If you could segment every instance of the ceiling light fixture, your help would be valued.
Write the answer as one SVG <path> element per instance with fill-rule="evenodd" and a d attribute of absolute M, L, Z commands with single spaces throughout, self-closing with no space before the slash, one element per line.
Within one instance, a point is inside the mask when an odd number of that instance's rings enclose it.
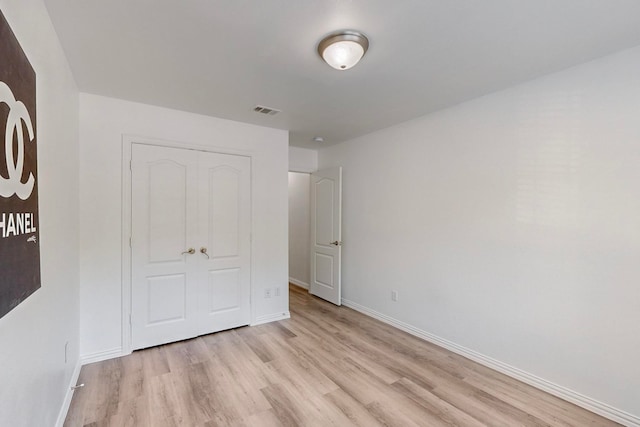
<path fill-rule="evenodd" d="M 324 138 L 319 136 L 316 136 L 312 138 L 312 141 L 317 143 L 321 143 L 324 142 Z"/>
<path fill-rule="evenodd" d="M 346 70 L 351 68 L 357 64 L 367 51 L 369 46 L 369 42 L 366 36 L 359 32 L 347 30 L 349 31 L 342 31 L 330 34 L 321 41 L 318 46 L 318 52 L 325 62 L 333 68 L 339 70 Z"/>

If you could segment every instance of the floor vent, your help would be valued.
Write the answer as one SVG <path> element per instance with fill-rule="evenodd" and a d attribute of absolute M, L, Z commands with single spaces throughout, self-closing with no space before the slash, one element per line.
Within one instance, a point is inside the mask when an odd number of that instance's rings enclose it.
<path fill-rule="evenodd" d="M 277 114 L 281 112 L 281 110 L 279 110 L 272 108 L 259 105 L 256 105 L 253 109 L 253 111 L 263 114 L 272 116 Z"/>

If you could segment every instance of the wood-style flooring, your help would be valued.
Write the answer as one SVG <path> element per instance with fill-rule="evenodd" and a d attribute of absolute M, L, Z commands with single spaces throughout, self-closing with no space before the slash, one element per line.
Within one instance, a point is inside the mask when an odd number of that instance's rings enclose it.
<path fill-rule="evenodd" d="M 345 307 L 337 307 L 312 296 L 305 291 L 291 285 L 290 298 L 291 319 L 263 325 L 236 329 L 136 352 L 128 356 L 83 366 L 79 381 L 86 386 L 76 391 L 65 423 L 65 427 L 140 426 L 365 426 L 611 426 L 616 424 L 587 411 Z"/>

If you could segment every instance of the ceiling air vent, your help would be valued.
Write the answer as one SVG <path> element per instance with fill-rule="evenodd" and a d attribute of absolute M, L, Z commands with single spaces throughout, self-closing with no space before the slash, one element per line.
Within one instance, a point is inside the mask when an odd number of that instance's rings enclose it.
<path fill-rule="evenodd" d="M 253 111 L 263 114 L 272 116 L 277 114 L 281 112 L 281 110 L 279 110 L 272 108 L 259 105 L 256 105 L 253 109 Z"/>

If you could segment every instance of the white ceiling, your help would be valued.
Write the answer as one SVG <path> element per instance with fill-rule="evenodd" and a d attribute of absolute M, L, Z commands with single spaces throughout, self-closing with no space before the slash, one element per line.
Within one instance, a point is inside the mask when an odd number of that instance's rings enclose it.
<path fill-rule="evenodd" d="M 329 146 L 457 103 L 620 50 L 640 44 L 640 1 L 636 0 L 106 0 L 45 0 L 81 91 L 283 129 L 291 130 L 291 145 L 312 148 L 321 146 L 310 139 L 321 135 Z M 322 62 L 315 49 L 322 36 L 341 28 L 363 31 L 370 39 L 370 49 L 359 65 L 348 71 L 338 72 Z M 256 103 L 282 110 L 277 116 L 263 116 L 251 110 Z"/>

